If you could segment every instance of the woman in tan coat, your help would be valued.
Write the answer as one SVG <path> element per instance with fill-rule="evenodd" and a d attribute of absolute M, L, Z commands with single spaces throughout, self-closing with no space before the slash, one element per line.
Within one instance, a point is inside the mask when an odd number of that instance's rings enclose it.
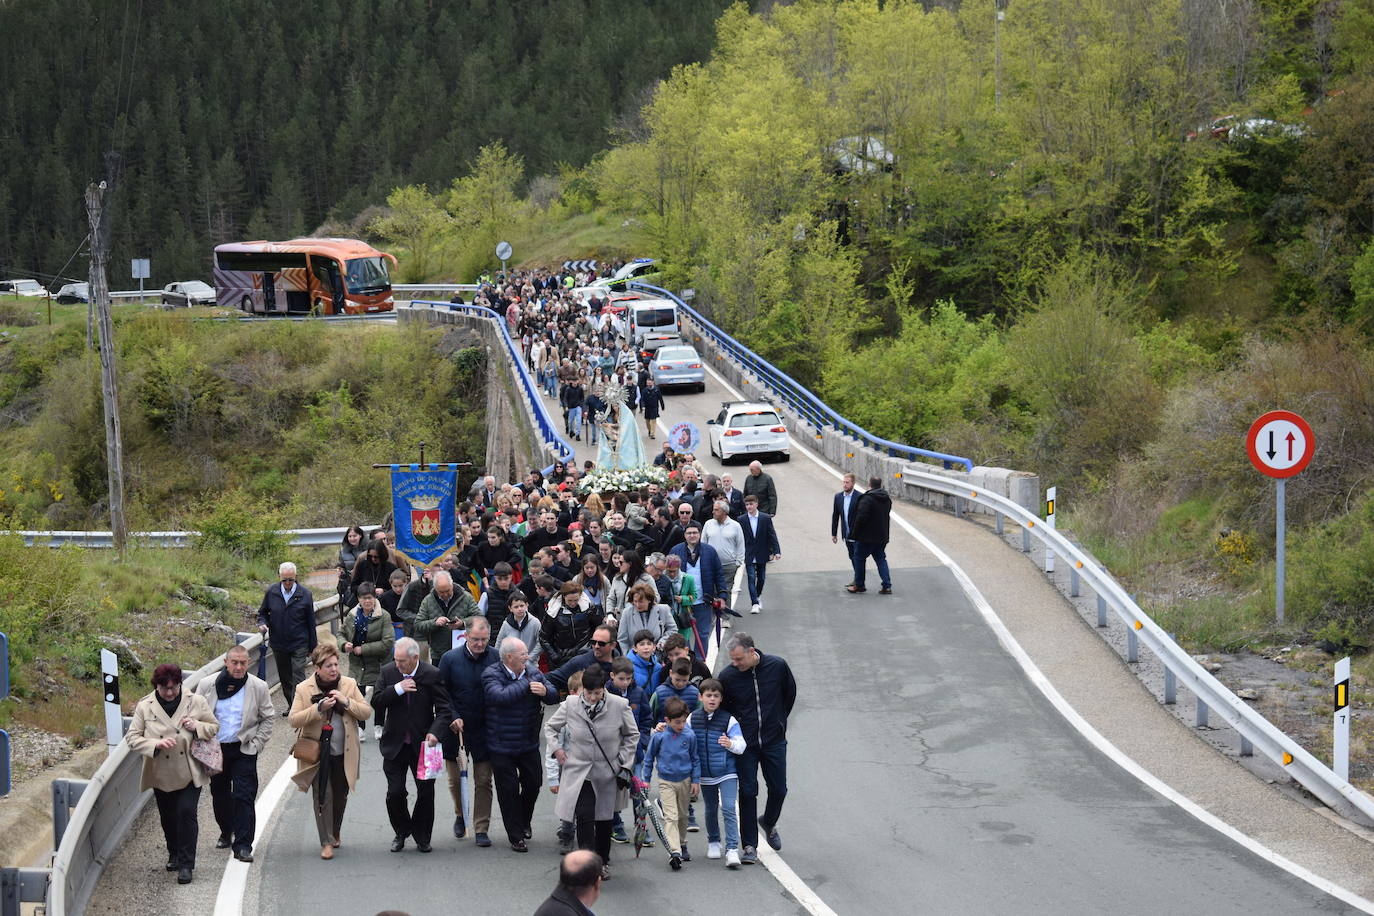
<path fill-rule="evenodd" d="M 323 859 L 333 859 L 334 849 L 340 846 L 340 830 L 349 792 L 355 787 L 358 778 L 360 758 L 359 725 L 371 716 L 372 711 L 354 679 L 341 674 L 338 646 L 331 643 L 320 643 L 310 656 L 316 670 L 314 676 L 298 685 L 288 721 L 292 727 L 298 729 L 301 737 L 319 742 L 318 759 L 312 763 L 298 758 L 298 767 L 293 779 L 301 792 L 313 788 L 314 811 Z"/>
<path fill-rule="evenodd" d="M 201 788 L 209 778 L 201 765 L 191 754 L 192 739 L 211 739 L 218 733 L 219 725 L 205 699 L 195 693 L 182 690 L 182 672 L 179 666 L 169 663 L 157 666 L 152 677 L 154 691 L 137 702 L 126 738 L 132 751 L 145 756 L 141 789 L 153 789 L 169 854 L 166 870 L 178 872 L 178 883 L 187 884 L 192 881 L 195 864 L 198 829 L 197 807 Z"/>

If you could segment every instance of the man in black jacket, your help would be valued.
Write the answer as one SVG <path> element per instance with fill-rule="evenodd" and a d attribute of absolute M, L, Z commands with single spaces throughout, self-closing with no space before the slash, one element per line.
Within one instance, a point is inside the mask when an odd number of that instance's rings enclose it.
<path fill-rule="evenodd" d="M 453 719 L 442 741 L 450 790 L 454 797 L 456 813 L 454 835 L 461 840 L 466 834 L 467 826 L 464 822 L 457 786 L 461 771 L 461 754 L 466 753 L 472 758 L 473 828 L 477 847 L 489 847 L 491 842 L 488 836 L 493 796 L 493 778 L 486 737 L 486 707 L 481 677 L 486 668 L 500 663 L 496 648 L 490 646 L 491 627 L 483 617 L 474 617 L 466 632 L 465 644 L 446 653 L 438 666 L 443 683 L 449 695 Z"/>
<path fill-rule="evenodd" d="M 601 883 L 606 873 L 600 856 L 589 850 L 575 850 L 562 857 L 559 882 L 552 894 L 535 911 L 534 916 L 592 916 L 591 906 L 599 898 Z"/>
<path fill-rule="evenodd" d="M 780 656 L 763 654 L 756 649 L 753 638 L 748 633 L 738 632 L 725 641 L 724 648 L 730 663 L 717 675 L 723 687 L 723 706 L 740 724 L 747 748 L 736 760 L 743 864 L 757 864 L 758 827 L 762 827 L 771 849 L 781 850 L 782 843 L 777 824 L 787 792 L 786 778 L 787 722 L 796 700 L 796 684 L 789 666 Z M 757 818 L 758 772 L 760 767 L 768 790 L 768 798 L 763 815 Z"/>
<path fill-rule="evenodd" d="M 408 836 L 413 837 L 420 852 L 429 853 L 434 816 L 434 779 L 415 780 L 417 797 L 413 812 L 407 808 L 407 773 L 414 777 L 422 746 L 437 744 L 453 720 L 448 694 L 436 667 L 420 661 L 420 647 L 414 639 L 405 637 L 395 642 L 392 663 L 382 667 L 373 695 L 373 708 L 388 710 L 380 745 L 387 785 L 386 806 L 394 834 L 391 852 L 401 852 Z"/>
<path fill-rule="evenodd" d="M 317 628 L 312 593 L 297 581 L 297 569 L 293 563 L 285 562 L 279 565 L 280 582 L 266 590 L 258 612 L 259 631 L 268 634 L 284 698 L 289 711 L 293 702 L 295 686 L 304 679 L 309 654 L 317 646 Z"/>
<path fill-rule="evenodd" d="M 854 581 L 845 588 L 850 593 L 865 593 L 865 573 L 866 557 L 873 556 L 881 582 L 880 594 L 890 595 L 892 591 L 890 572 L 884 551 L 889 540 L 889 525 L 892 502 L 890 496 L 883 488 L 881 478 L 870 478 L 869 488 L 860 498 L 855 509 L 851 536 L 854 542 L 852 557 Z"/>

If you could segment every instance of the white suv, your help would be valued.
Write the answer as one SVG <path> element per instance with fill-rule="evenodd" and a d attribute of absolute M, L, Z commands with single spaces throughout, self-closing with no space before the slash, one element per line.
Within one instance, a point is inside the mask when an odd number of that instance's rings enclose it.
<path fill-rule="evenodd" d="M 773 405 L 766 402 L 751 401 L 725 402 L 716 418 L 708 421 L 708 434 L 711 453 L 720 457 L 723 463 L 742 455 L 756 456 L 766 454 L 776 454 L 784 461 L 790 460 L 790 436 Z"/>

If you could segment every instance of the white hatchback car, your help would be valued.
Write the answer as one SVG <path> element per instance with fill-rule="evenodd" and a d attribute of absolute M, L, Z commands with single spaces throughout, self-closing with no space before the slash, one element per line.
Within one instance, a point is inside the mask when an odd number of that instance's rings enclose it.
<path fill-rule="evenodd" d="M 723 463 L 740 456 L 756 456 L 775 453 L 784 461 L 790 460 L 790 436 L 773 405 L 766 402 L 750 401 L 724 402 L 716 418 L 708 421 L 708 436 L 711 453 L 719 457 Z"/>

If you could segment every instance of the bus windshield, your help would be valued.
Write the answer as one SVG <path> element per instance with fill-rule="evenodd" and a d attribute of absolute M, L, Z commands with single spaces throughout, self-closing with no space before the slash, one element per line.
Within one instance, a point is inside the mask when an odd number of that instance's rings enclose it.
<path fill-rule="evenodd" d="M 365 257 L 346 260 L 346 285 L 349 293 L 357 294 L 385 290 L 391 285 L 385 259 L 381 257 Z"/>

